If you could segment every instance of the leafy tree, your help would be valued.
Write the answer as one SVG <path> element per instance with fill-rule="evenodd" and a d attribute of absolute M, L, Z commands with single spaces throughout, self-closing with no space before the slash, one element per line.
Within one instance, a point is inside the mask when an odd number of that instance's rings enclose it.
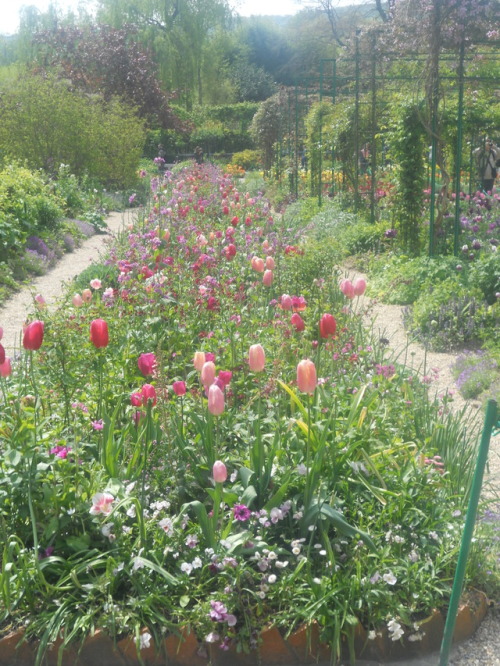
<path fill-rule="evenodd" d="M 122 98 L 123 102 L 137 108 L 139 115 L 150 123 L 154 123 L 165 129 L 179 128 L 179 122 L 169 104 L 169 97 L 161 88 L 155 73 L 156 67 L 149 54 L 141 48 L 129 30 L 120 30 L 100 25 L 92 25 L 82 29 L 74 26 L 66 25 L 35 34 L 34 41 L 38 46 L 37 61 L 43 70 L 56 70 L 62 79 L 70 81 L 73 86 L 91 94 L 100 93 L 106 101 L 116 97 Z"/>
<path fill-rule="evenodd" d="M 0 112 L 2 119 L 0 126 L 0 153 L 3 157 L 24 160 L 31 168 L 42 168 L 55 175 L 61 163 L 68 164 L 76 175 L 86 174 L 106 184 L 118 186 L 125 186 L 134 182 L 137 168 L 145 138 L 143 125 L 132 108 L 123 104 L 115 97 L 106 102 L 98 95 L 90 96 L 81 91 L 72 89 L 67 82 L 60 81 L 53 76 L 26 74 L 1 94 L 0 101 Z"/>
<path fill-rule="evenodd" d="M 273 164 L 274 150 L 275 143 L 279 140 L 285 126 L 286 100 L 286 96 L 282 90 L 265 101 L 261 104 L 252 121 L 250 128 L 250 132 L 257 146 L 262 150 L 264 169 L 269 170 Z"/>

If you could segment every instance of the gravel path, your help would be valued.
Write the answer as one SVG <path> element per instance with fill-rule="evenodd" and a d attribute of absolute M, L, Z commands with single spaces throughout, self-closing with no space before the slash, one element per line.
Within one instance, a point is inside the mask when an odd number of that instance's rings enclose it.
<path fill-rule="evenodd" d="M 109 215 L 106 220 L 108 227 L 107 233 L 94 235 L 83 242 L 81 246 L 71 253 L 65 254 L 61 260 L 45 275 L 35 278 L 31 284 L 15 294 L 0 309 L 0 325 L 4 331 L 2 343 L 6 350 L 8 356 L 12 356 L 15 350 L 20 348 L 22 327 L 28 315 L 33 311 L 34 299 L 35 295 L 39 293 L 43 296 L 48 306 L 55 304 L 62 291 L 64 283 L 69 281 L 78 275 L 103 253 L 119 231 L 136 218 L 137 210 L 130 209 L 124 212 L 114 212 Z"/>
<path fill-rule="evenodd" d="M 33 311 L 34 296 L 38 293 L 42 294 L 49 307 L 55 305 L 65 284 L 105 253 L 107 248 L 119 231 L 134 221 L 137 211 L 129 210 L 123 213 L 112 213 L 107 219 L 108 233 L 91 237 L 72 253 L 65 255 L 49 273 L 34 280 L 32 284 L 14 295 L 0 310 L 0 325 L 5 330 L 2 343 L 10 356 L 20 345 L 22 326 L 27 316 Z M 357 306 L 367 309 L 367 322 L 372 324 L 376 335 L 386 338 L 394 360 L 405 361 L 408 366 L 432 378 L 431 389 L 442 395 L 449 391 L 454 392 L 453 409 L 461 409 L 465 404 L 455 388 L 450 369 L 455 357 L 451 354 L 425 352 L 421 346 L 408 340 L 402 324 L 402 307 L 381 304 L 362 297 Z M 450 666 L 500 666 L 500 600 L 496 600 L 496 604 L 472 639 L 454 647 L 450 660 Z M 500 435 L 491 441 L 489 477 L 500 484 Z M 402 666 L 406 664 L 416 666 L 433 666 L 438 663 L 438 655 L 433 655 L 417 661 L 397 662 Z M 481 422 L 484 415 L 478 403 L 471 403 L 472 409 L 476 411 L 476 418 Z M 350 269 L 346 272 L 351 278 L 363 275 Z"/>

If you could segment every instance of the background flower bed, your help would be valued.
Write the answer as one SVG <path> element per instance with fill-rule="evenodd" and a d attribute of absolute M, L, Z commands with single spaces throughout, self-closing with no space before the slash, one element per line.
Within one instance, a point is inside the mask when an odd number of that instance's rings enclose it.
<path fill-rule="evenodd" d="M 2 440 L 2 527 L 5 543 L 2 582 L 4 626 L 26 622 L 28 635 L 42 637 L 42 648 L 63 632 L 65 641 L 81 639 L 96 625 L 115 636 L 139 634 L 143 626 L 156 638 L 179 624 L 190 623 L 199 638 L 219 648 L 251 649 L 269 621 L 289 628 L 314 619 L 320 623 L 323 639 L 336 647 L 360 620 L 370 633 L 384 623 L 396 642 L 402 635 L 419 638 L 413 624 L 447 599 L 459 541 L 474 455 L 474 437 L 444 403 L 433 403 L 420 379 L 385 360 L 383 348 L 363 330 L 356 300 L 346 298 L 338 286 L 338 274 L 326 251 L 321 260 L 292 221 L 274 222 L 267 200 L 240 193 L 232 180 L 208 165 L 152 180 L 153 206 L 113 251 L 107 266 L 76 299 L 70 292 L 56 315 L 36 314 L 45 320 L 43 345 L 23 354 L 2 384 L 6 411 Z M 310 358 L 319 378 L 313 394 L 304 393 L 296 361 Z M 325 313 L 336 317 L 335 331 L 323 339 L 319 323 Z M 256 371 L 248 347 L 262 345 L 265 369 Z M 484 575 L 475 564 L 470 572 L 471 581 L 480 582 Z M 208 366 L 193 367 L 195 352 Z"/>

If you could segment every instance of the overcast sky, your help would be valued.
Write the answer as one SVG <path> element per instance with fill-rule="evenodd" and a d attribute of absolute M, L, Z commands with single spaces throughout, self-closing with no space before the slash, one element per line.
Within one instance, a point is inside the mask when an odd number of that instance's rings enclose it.
<path fill-rule="evenodd" d="M 230 4 L 234 7 L 239 14 L 243 16 L 258 15 L 292 15 L 299 11 L 301 6 L 298 0 L 230 0 Z M 0 34 L 12 34 L 16 32 L 19 25 L 19 11 L 21 7 L 29 5 L 34 6 L 42 11 L 46 11 L 50 3 L 50 0 L 0 0 Z M 71 9 L 76 10 L 79 5 L 89 10 L 93 3 L 93 0 L 58 0 L 55 3 L 60 9 L 65 10 Z"/>

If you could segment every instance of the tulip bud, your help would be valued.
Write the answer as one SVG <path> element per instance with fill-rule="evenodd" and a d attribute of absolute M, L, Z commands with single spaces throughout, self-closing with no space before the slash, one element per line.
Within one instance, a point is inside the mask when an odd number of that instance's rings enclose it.
<path fill-rule="evenodd" d="M 90 327 L 90 339 L 93 345 L 97 348 L 103 348 L 107 346 L 109 342 L 109 336 L 107 323 L 101 319 L 96 319 L 91 322 Z"/>
<path fill-rule="evenodd" d="M 186 394 L 186 383 L 183 381 L 177 381 L 172 384 L 172 388 L 174 392 L 177 396 L 182 396 Z"/>
<path fill-rule="evenodd" d="M 264 286 L 269 287 L 272 285 L 273 279 L 273 271 L 271 270 L 265 270 L 264 275 L 263 273 L 263 278 L 262 283 L 263 281 Z"/>
<path fill-rule="evenodd" d="M 265 353 L 263 348 L 259 343 L 254 345 L 250 346 L 248 359 L 249 367 L 252 372 L 260 372 L 264 370 L 265 364 Z"/>
<path fill-rule="evenodd" d="M 212 361 L 208 361 L 204 363 L 204 364 L 201 370 L 201 380 L 202 384 L 206 387 L 210 386 L 213 382 L 215 378 L 216 374 L 215 365 Z"/>
<path fill-rule="evenodd" d="M 224 394 L 220 387 L 216 384 L 211 384 L 208 390 L 208 409 L 211 414 L 215 415 L 219 415 L 223 413 L 225 405 Z"/>
<path fill-rule="evenodd" d="M 193 364 L 195 368 L 198 372 L 201 372 L 201 370 L 206 360 L 206 357 L 204 352 L 198 351 L 194 353 Z"/>
<path fill-rule="evenodd" d="M 26 349 L 35 351 L 41 347 L 43 341 L 44 331 L 44 322 L 37 320 L 35 320 L 27 326 L 24 332 L 23 341 L 23 347 Z"/>
<path fill-rule="evenodd" d="M 142 393 L 138 392 L 135 392 L 131 394 L 130 399 L 131 405 L 135 407 L 139 407 L 143 405 L 144 399 Z"/>
<path fill-rule="evenodd" d="M 313 394 L 317 384 L 316 368 L 314 364 L 310 359 L 306 359 L 299 362 L 297 366 L 297 385 L 300 391 L 306 393 Z"/>
<path fill-rule="evenodd" d="M 138 366 L 140 371 L 144 376 L 148 376 L 153 375 L 156 367 L 156 358 L 154 353 L 142 353 L 138 359 Z"/>
<path fill-rule="evenodd" d="M 81 307 L 83 304 L 83 299 L 81 295 L 77 293 L 73 297 L 72 302 L 75 307 Z"/>
<path fill-rule="evenodd" d="M 46 302 L 42 294 L 38 293 L 40 294 L 36 294 L 35 299 L 34 299 L 38 307 L 43 308 L 46 306 Z"/>
<path fill-rule="evenodd" d="M 355 295 L 359 296 L 363 295 L 366 289 L 366 281 L 362 278 L 358 278 L 354 281 L 353 286 Z"/>
<path fill-rule="evenodd" d="M 304 321 L 298 313 L 293 313 L 291 317 L 290 322 L 297 332 L 301 332 L 305 330 L 305 323 Z"/>
<path fill-rule="evenodd" d="M 322 317 L 319 323 L 320 335 L 322 338 L 326 338 L 333 337 L 335 333 L 336 329 L 336 321 L 333 315 L 325 313 Z"/>
<path fill-rule="evenodd" d="M 223 462 L 218 460 L 214 463 L 213 468 L 213 478 L 216 483 L 224 483 L 227 478 L 227 471 L 226 467 Z"/>

